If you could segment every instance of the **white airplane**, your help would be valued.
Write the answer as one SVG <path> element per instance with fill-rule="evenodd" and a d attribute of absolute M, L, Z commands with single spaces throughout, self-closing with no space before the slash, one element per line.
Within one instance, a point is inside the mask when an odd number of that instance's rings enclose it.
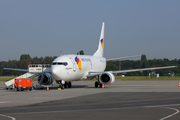
<path fill-rule="evenodd" d="M 119 58 L 107 59 L 103 57 L 104 45 L 104 35 L 105 23 L 103 22 L 100 36 L 98 48 L 97 50 L 92 56 L 88 55 L 63 55 L 56 58 L 52 63 L 51 67 L 51 71 L 46 73 L 39 73 L 38 80 L 38 82 L 42 85 L 49 85 L 53 83 L 53 79 L 55 79 L 58 84 L 60 84 L 61 89 L 62 88 L 67 87 L 71 88 L 71 82 L 74 81 L 82 80 L 91 78 L 98 77 L 98 79 L 95 83 L 95 87 L 102 87 L 102 83 L 104 85 L 113 83 L 115 80 L 115 78 L 113 74 L 118 73 L 123 73 L 139 71 L 150 70 L 161 69 L 177 67 L 175 66 L 158 67 L 150 68 L 136 69 L 128 70 L 108 71 L 104 71 L 106 67 L 106 62 L 109 61 L 124 59 L 135 57 L 137 57 L 138 56 L 133 56 L 123 57 Z M 31 72 L 29 71 L 20 69 L 4 68 L 7 70 L 17 70 Z"/>

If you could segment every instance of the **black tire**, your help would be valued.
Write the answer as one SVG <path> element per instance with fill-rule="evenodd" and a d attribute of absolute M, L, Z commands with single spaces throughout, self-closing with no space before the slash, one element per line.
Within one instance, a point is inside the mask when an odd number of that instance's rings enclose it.
<path fill-rule="evenodd" d="M 22 89 L 21 87 L 21 91 L 24 91 L 23 87 Z"/>
<path fill-rule="evenodd" d="M 102 84 L 100 84 L 100 88 L 102 88 Z"/>
<path fill-rule="evenodd" d="M 67 82 L 65 82 L 64 87 L 65 88 L 67 88 Z"/>
<path fill-rule="evenodd" d="M 29 90 L 32 91 L 32 87 L 31 86 Z"/>
<path fill-rule="evenodd" d="M 59 87 L 63 90 L 64 89 L 64 85 L 62 84 L 60 84 Z"/>
<path fill-rule="evenodd" d="M 95 88 L 98 88 L 99 83 L 96 81 L 95 84 Z"/>
<path fill-rule="evenodd" d="M 19 90 L 18 86 L 17 88 L 16 88 L 18 92 Z"/>
<path fill-rule="evenodd" d="M 68 88 L 71 88 L 72 86 L 71 82 L 68 82 Z"/>

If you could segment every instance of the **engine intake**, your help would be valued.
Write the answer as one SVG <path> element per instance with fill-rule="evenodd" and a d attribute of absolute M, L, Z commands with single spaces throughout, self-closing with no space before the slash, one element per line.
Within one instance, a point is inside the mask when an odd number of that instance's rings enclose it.
<path fill-rule="evenodd" d="M 44 73 L 46 74 L 42 74 L 38 76 L 38 83 L 42 85 L 51 85 L 53 82 L 53 78 L 51 74 L 49 73 Z M 43 77 L 43 78 L 42 79 L 42 77 Z"/>
<path fill-rule="evenodd" d="M 115 80 L 115 78 L 113 74 L 109 72 L 106 72 L 102 74 L 99 76 L 99 79 L 100 83 L 105 84 L 109 84 L 114 82 Z"/>

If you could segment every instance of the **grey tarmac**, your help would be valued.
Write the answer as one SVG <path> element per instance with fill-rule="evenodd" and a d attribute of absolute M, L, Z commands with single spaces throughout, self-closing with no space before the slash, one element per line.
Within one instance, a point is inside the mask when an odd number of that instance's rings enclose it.
<path fill-rule="evenodd" d="M 40 120 L 59 119 L 67 120 L 96 119 L 102 119 L 107 120 L 111 119 L 138 120 L 144 120 L 142 119 L 151 120 L 166 120 L 164 119 L 173 120 L 180 120 L 180 89 L 178 86 L 180 80 L 162 81 L 164 80 L 154 81 L 124 81 L 118 80 L 110 86 L 106 85 L 104 89 L 100 88 L 94 88 L 94 81 L 81 81 L 72 83 L 72 88 L 63 90 L 57 90 L 57 85 L 52 85 L 55 87 L 50 89 L 50 91 L 46 91 L 46 89 L 29 91 L 27 90 L 18 92 L 14 90 L 5 90 L 2 82 L 0 82 L 0 120 L 12 119 L 21 120 L 28 119 L 26 120 L 36 119 Z"/>

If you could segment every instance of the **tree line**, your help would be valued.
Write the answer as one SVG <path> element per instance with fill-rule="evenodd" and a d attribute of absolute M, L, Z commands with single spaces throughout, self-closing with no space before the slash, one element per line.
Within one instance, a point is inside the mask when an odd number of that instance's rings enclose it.
<path fill-rule="evenodd" d="M 174 71 L 175 75 L 176 75 L 180 76 L 180 58 L 178 61 L 177 59 L 171 60 L 165 59 L 167 58 L 161 59 L 156 59 L 148 60 L 146 59 L 146 55 L 142 55 L 141 58 L 141 60 L 129 60 L 117 61 L 113 61 L 107 62 L 106 71 L 119 70 L 135 69 L 142 68 L 156 67 L 171 66 L 178 66 L 177 68 L 167 69 L 156 70 L 156 73 L 159 73 L 161 77 L 162 76 L 167 76 L 169 72 L 170 73 L 173 73 Z M 29 54 L 23 54 L 20 56 L 20 60 L 16 60 L 2 61 L 0 63 L 0 76 L 7 76 L 12 75 L 17 76 L 23 74 L 23 72 L 15 71 L 3 70 L 3 68 L 11 68 L 26 69 L 28 68 L 28 64 L 51 64 L 56 57 L 57 59 L 57 56 L 36 57 L 32 58 Z M 125 75 L 130 76 L 148 76 L 150 71 L 145 71 L 143 72 L 134 72 L 128 73 Z M 80 52 L 79 53 L 80 55 Z"/>
<path fill-rule="evenodd" d="M 2 68 L 14 68 L 23 69 L 27 69 L 29 64 L 51 64 L 56 57 L 57 59 L 57 56 L 49 57 L 51 56 L 41 57 L 37 57 L 31 58 L 29 54 L 23 54 L 20 56 L 20 60 L 10 60 L 6 62 L 4 61 L 0 62 L 0 76 L 7 76 L 11 75 L 9 76 L 13 75 L 15 76 L 23 74 L 23 72 L 17 71 L 2 70 L 4 69 Z"/>
<path fill-rule="evenodd" d="M 177 59 L 171 60 L 166 59 L 168 58 L 160 59 L 155 59 L 155 58 L 151 60 L 147 60 L 146 57 L 146 55 L 142 55 L 141 58 L 141 60 L 130 60 L 116 61 L 112 61 L 107 63 L 107 65 L 106 70 L 109 71 L 122 69 L 121 70 L 135 69 L 142 68 L 160 67 L 169 66 L 177 66 L 176 68 L 166 69 L 164 69 L 156 70 L 156 74 L 157 73 L 161 76 L 168 76 L 169 74 L 170 72 L 170 74 L 175 73 L 176 76 L 180 76 L 180 58 L 178 61 Z M 127 76 L 148 76 L 151 71 L 145 71 L 141 72 L 134 72 L 126 73 Z"/>

